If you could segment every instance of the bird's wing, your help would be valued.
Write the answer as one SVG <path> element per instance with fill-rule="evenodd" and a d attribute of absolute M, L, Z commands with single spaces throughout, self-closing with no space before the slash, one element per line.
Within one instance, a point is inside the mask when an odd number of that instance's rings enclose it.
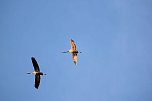
<path fill-rule="evenodd" d="M 39 66 L 35 58 L 33 57 L 31 58 L 34 68 L 35 71 L 38 72 L 40 71 Z"/>
<path fill-rule="evenodd" d="M 40 75 L 35 75 L 35 88 L 39 89 L 38 88 L 40 83 Z"/>
<path fill-rule="evenodd" d="M 77 64 L 77 53 L 73 53 L 72 56 L 72 58 L 75 64 Z"/>
<path fill-rule="evenodd" d="M 71 39 L 70 43 L 71 41 L 71 48 L 74 50 L 76 50 L 76 46 L 74 42 L 75 41 Z"/>

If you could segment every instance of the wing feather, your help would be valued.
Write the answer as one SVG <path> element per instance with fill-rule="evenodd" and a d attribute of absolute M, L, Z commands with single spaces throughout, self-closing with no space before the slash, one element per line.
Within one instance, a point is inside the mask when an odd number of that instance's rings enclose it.
<path fill-rule="evenodd" d="M 75 64 L 77 64 L 77 53 L 73 53 L 72 56 L 72 58 Z"/>
<path fill-rule="evenodd" d="M 34 69 L 37 73 L 38 72 L 40 71 L 39 66 L 35 58 L 33 56 L 31 59 L 33 64 Z"/>
<path fill-rule="evenodd" d="M 74 40 L 71 39 L 71 48 L 74 50 L 76 50 L 76 45 L 74 41 Z"/>
<path fill-rule="evenodd" d="M 40 83 L 40 75 L 35 75 L 35 88 L 39 89 L 38 88 Z"/>

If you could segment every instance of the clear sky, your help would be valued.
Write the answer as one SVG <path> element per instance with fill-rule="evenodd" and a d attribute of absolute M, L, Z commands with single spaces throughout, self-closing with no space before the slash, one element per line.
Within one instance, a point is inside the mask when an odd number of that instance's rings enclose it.
<path fill-rule="evenodd" d="M 0 0 L 0 72 L 0 101 L 152 101 L 152 0 Z M 38 90 L 34 88 L 34 75 L 28 75 L 25 73 L 34 71 L 31 61 L 31 57 L 35 57 L 39 64 L 41 71 L 47 73 L 47 75 L 41 77 L 41 83 Z M 74 65 L 71 54 L 62 54 L 61 51 L 67 51 L 70 47 L 70 38 L 74 39 L 78 49 L 84 53 L 78 55 L 78 66 Z"/>

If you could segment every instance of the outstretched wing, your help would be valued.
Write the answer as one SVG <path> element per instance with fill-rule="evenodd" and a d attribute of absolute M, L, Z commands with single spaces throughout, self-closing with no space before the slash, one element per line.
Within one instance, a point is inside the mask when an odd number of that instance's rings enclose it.
<path fill-rule="evenodd" d="M 76 50 L 76 44 L 75 46 L 74 40 L 71 39 L 71 48 L 74 50 Z"/>
<path fill-rule="evenodd" d="M 72 56 L 72 58 L 75 64 L 77 64 L 77 53 L 73 53 Z"/>
<path fill-rule="evenodd" d="M 33 57 L 31 58 L 34 68 L 35 71 L 38 72 L 40 71 L 39 66 L 35 58 Z"/>
<path fill-rule="evenodd" d="M 38 88 L 40 83 L 40 75 L 35 75 L 35 88 L 39 89 Z"/>

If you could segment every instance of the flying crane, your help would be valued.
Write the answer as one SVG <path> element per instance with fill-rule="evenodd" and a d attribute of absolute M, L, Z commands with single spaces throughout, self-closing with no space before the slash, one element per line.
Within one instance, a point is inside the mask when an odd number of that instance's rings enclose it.
<path fill-rule="evenodd" d="M 64 52 L 61 53 L 72 53 L 72 57 L 73 61 L 75 64 L 76 66 L 77 62 L 77 55 L 78 53 L 82 53 L 83 52 L 79 52 L 76 48 L 76 45 L 73 39 L 70 40 L 71 47 L 68 51 Z"/>
<path fill-rule="evenodd" d="M 40 75 L 47 75 L 42 72 L 40 72 L 39 66 L 35 58 L 33 57 L 31 57 L 32 62 L 34 69 L 35 70 L 31 73 L 26 73 L 29 74 L 34 74 L 35 76 L 35 88 L 37 88 L 37 90 L 40 84 Z"/>

